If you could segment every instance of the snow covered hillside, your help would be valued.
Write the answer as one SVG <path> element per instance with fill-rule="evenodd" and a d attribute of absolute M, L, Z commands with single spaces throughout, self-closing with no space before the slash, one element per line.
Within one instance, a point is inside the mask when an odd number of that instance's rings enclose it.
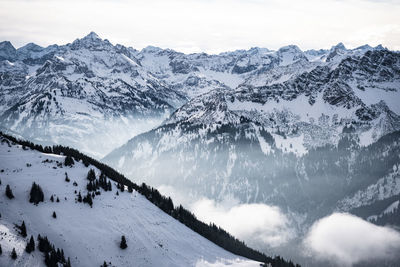
<path fill-rule="evenodd" d="M 86 166 L 81 162 L 76 162 L 71 166 L 64 166 L 65 156 L 41 153 L 11 142 L 1 136 L 0 153 L 0 191 L 0 243 L 2 250 L 0 257 L 0 266 L 44 266 L 44 255 L 36 249 L 30 255 L 24 250 L 31 234 L 35 240 L 38 235 L 45 236 L 57 248 L 63 249 L 65 257 L 69 258 L 72 266 L 100 266 L 104 261 L 111 266 L 214 266 L 214 264 L 245 266 L 259 266 L 259 263 L 231 254 L 191 230 L 162 211 L 137 192 L 129 193 L 126 187 L 123 193 L 112 180 L 112 191 L 95 190 L 101 194 L 94 194 L 92 208 L 88 203 L 78 202 L 80 193 L 84 199 L 87 194 L 87 176 L 90 169 L 94 170 L 96 177 L 100 177 L 100 170 L 91 165 Z M 33 181 L 43 189 L 44 201 L 35 205 L 28 201 Z M 24 221 L 28 237 L 22 237 L 15 225 L 20 225 Z M 126 237 L 128 247 L 124 249 L 119 248 L 122 235 Z M 15 198 L 9 199 L 4 193 L 8 184 Z M 18 258 L 14 260 L 9 255 L 14 247 Z M 67 175 L 70 181 L 65 181 Z M 55 211 L 56 219 L 52 216 Z"/>

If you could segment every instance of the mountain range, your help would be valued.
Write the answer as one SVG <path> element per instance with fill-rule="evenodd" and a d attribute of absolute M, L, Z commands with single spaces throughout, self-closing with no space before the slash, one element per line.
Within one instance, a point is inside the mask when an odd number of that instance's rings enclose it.
<path fill-rule="evenodd" d="M 275 50 L 257 47 L 212 55 L 204 53 L 185 54 L 172 50 L 149 46 L 141 50 L 113 44 L 92 33 L 67 45 L 53 45 L 43 48 L 32 43 L 16 49 L 7 41 L 0 43 L 0 118 L 2 131 L 46 145 L 61 144 L 79 149 L 114 167 L 131 180 L 139 183 L 145 182 L 157 188 L 172 187 L 186 197 L 195 200 L 205 197 L 220 202 L 229 197 L 243 204 L 260 203 L 276 206 L 287 216 L 296 233 L 295 242 L 300 242 L 311 225 L 319 219 L 334 212 L 349 212 L 375 224 L 399 227 L 400 170 L 400 53 L 380 46 L 373 47 L 366 45 L 349 50 L 341 43 L 329 49 L 303 51 L 294 44 Z"/>
<path fill-rule="evenodd" d="M 216 89 L 236 89 L 239 85 L 258 86 L 283 82 L 293 77 L 322 65 L 333 66 L 347 55 L 360 55 L 368 50 L 385 50 L 380 46 L 374 48 L 366 46 L 348 51 L 341 43 L 330 50 L 307 51 L 303 52 L 296 46 L 288 46 L 275 51 L 259 48 L 222 53 L 218 55 L 208 55 L 204 53 L 187 55 L 168 49 L 162 49 L 149 46 L 140 51 L 101 39 L 96 33 L 92 33 L 67 45 L 52 45 L 44 48 L 32 43 L 16 49 L 7 41 L 0 43 L 0 119 L 3 130 L 45 144 L 60 143 L 78 148 L 99 158 L 104 156 L 136 135 L 157 126 L 174 111 L 193 98 Z M 105 143 L 99 140 L 110 140 Z"/>

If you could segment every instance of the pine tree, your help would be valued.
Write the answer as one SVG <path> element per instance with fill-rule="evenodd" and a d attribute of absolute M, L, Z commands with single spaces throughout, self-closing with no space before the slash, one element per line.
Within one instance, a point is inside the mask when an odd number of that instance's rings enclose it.
<path fill-rule="evenodd" d="M 52 249 L 52 247 L 46 236 L 45 237 L 41 237 L 39 233 L 38 238 L 38 245 L 39 251 L 44 252 L 42 253 L 47 253 L 51 251 Z"/>
<path fill-rule="evenodd" d="M 122 235 L 120 244 L 120 248 L 122 249 L 126 249 L 127 248 L 127 244 L 126 239 L 124 235 Z"/>
<path fill-rule="evenodd" d="M 96 178 L 96 177 L 95 173 L 93 169 L 90 169 L 87 175 L 87 179 L 90 181 L 94 181 Z"/>
<path fill-rule="evenodd" d="M 2 248 L 0 243 L 0 255 L 2 255 Z"/>
<path fill-rule="evenodd" d="M 105 260 L 102 266 L 99 267 L 108 267 L 107 263 L 106 262 Z"/>
<path fill-rule="evenodd" d="M 60 202 L 59 198 L 57 196 L 57 198 L 56 202 Z"/>
<path fill-rule="evenodd" d="M 74 161 L 72 157 L 71 156 L 67 156 L 65 159 L 64 164 L 66 166 L 70 166 L 74 165 Z"/>
<path fill-rule="evenodd" d="M 17 259 L 17 254 L 15 250 L 15 249 L 14 247 L 11 253 L 11 257 L 13 260 Z"/>
<path fill-rule="evenodd" d="M 26 237 L 27 235 L 26 227 L 24 221 L 23 221 L 21 225 L 22 226 L 19 226 L 21 236 Z"/>
<path fill-rule="evenodd" d="M 51 195 L 50 200 L 52 202 L 54 202 L 54 198 L 53 195 Z"/>
<path fill-rule="evenodd" d="M 46 266 L 50 266 L 51 262 L 50 264 L 50 253 L 45 253 L 45 261 L 44 259 Z"/>
<path fill-rule="evenodd" d="M 57 218 L 56 213 L 54 210 L 52 216 L 53 218 Z"/>
<path fill-rule="evenodd" d="M 68 176 L 67 172 L 65 172 L 65 180 L 66 182 L 70 182 L 70 180 Z"/>
<path fill-rule="evenodd" d="M 14 197 L 13 193 L 9 185 L 7 184 L 5 192 L 6 195 L 9 199 L 13 199 Z"/>
<path fill-rule="evenodd" d="M 35 250 L 35 244 L 33 236 L 31 236 L 30 240 L 27 244 L 26 249 L 25 249 L 27 253 L 30 253 Z"/>
<path fill-rule="evenodd" d="M 93 186 L 92 181 L 89 181 L 89 182 L 86 187 L 88 191 L 92 191 L 93 190 Z"/>
<path fill-rule="evenodd" d="M 93 203 L 92 197 L 90 193 L 86 193 L 88 194 L 83 198 L 83 202 L 86 203 L 87 203 L 91 206 L 89 207 L 92 207 Z"/>
<path fill-rule="evenodd" d="M 41 187 L 34 182 L 32 185 L 30 193 L 30 198 L 29 202 L 37 205 L 39 202 L 43 202 L 44 200 L 44 195 L 42 190 Z"/>

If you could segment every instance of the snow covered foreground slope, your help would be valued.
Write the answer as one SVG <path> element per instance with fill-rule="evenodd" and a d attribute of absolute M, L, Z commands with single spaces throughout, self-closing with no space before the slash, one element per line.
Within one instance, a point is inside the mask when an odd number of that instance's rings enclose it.
<path fill-rule="evenodd" d="M 104 261 L 111 262 L 113 266 L 208 266 L 214 263 L 243 266 L 259 266 L 259 263 L 236 256 L 224 250 L 191 230 L 162 211 L 137 192 L 120 192 L 116 195 L 117 188 L 113 182 L 113 192 L 106 192 L 101 189 L 101 195 L 96 195 L 92 209 L 88 204 L 76 202 L 75 190 L 86 196 L 87 173 L 90 168 L 95 170 L 97 177 L 101 172 L 92 166 L 85 167 L 83 163 L 77 162 L 70 168 L 57 163 L 65 160 L 64 156 L 42 153 L 7 142 L 1 136 L 0 153 L 0 191 L 0 242 L 3 252 L 0 256 L 0 266 L 44 266 L 43 254 L 37 249 L 29 255 L 24 250 L 31 234 L 36 238 L 38 234 L 45 236 L 58 248 L 63 249 L 66 257 L 70 258 L 72 266 L 100 266 Z M 44 193 L 44 201 L 35 206 L 29 202 L 29 192 L 33 182 L 40 185 Z M 14 224 L 20 225 L 24 221 L 26 225 L 28 237 L 24 238 L 19 235 Z M 7 184 L 9 184 L 15 197 L 9 200 L 4 193 Z M 121 251 L 119 244 L 122 235 L 126 236 L 128 248 Z M 14 247 L 19 257 L 13 261 L 9 255 Z M 71 181 L 65 182 L 65 172 Z M 58 218 L 51 217 L 54 210 Z M 53 194 L 54 203 L 49 200 Z M 73 186 L 74 180 L 79 185 Z M 61 202 L 56 202 L 57 197 Z"/>

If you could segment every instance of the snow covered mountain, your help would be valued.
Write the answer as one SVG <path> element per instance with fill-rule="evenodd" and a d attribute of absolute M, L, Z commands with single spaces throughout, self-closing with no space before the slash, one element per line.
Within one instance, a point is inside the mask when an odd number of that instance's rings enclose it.
<path fill-rule="evenodd" d="M 0 42 L 0 122 L 3 130 L 45 144 L 60 143 L 78 148 L 99 158 L 121 145 L 134 136 L 158 126 L 168 115 L 192 98 L 219 88 L 234 89 L 241 84 L 252 86 L 261 86 L 281 83 L 319 66 L 335 66 L 343 57 L 359 55 L 371 50 L 380 50 L 384 48 L 364 46 L 356 49 L 346 49 L 341 43 L 330 50 L 302 51 L 296 46 L 288 46 L 275 51 L 259 48 L 222 53 L 218 55 L 196 54 L 184 54 L 168 49 L 148 47 L 140 51 L 120 45 L 114 45 L 92 33 L 69 44 L 63 45 L 52 45 L 44 48 L 32 43 L 16 49 L 8 41 Z"/>
<path fill-rule="evenodd" d="M 156 186 L 168 185 L 179 189 L 188 195 L 197 198 L 204 196 L 221 201 L 226 195 L 232 195 L 243 203 L 264 203 L 277 205 L 291 216 L 295 225 L 302 231 L 314 221 L 343 206 L 347 199 L 354 199 L 353 195 L 390 174 L 393 167 L 398 165 L 400 118 L 400 54 L 382 49 L 369 50 L 360 54 L 354 51 L 338 63 L 330 64 L 342 51 L 341 47 L 337 47 L 327 55 L 334 53 L 327 64 L 319 66 L 283 82 L 260 86 L 243 84 L 234 89 L 220 88 L 194 98 L 176 111 L 159 127 L 134 138 L 108 155 L 104 160 L 135 180 L 148 182 Z M 371 209 L 362 216 L 366 218 L 384 210 L 393 201 L 383 208 Z M 384 199 L 398 195 L 397 190 L 393 189 Z M 383 200 L 375 197 L 372 202 Z M 351 211 L 357 206 L 344 210 Z"/>
<path fill-rule="evenodd" d="M 80 160 L 50 153 L 43 153 L 28 147 L 25 142 L 21 145 L 6 137 L 0 136 L 0 167 L 1 173 L 0 218 L 0 266 L 50 266 L 44 262 L 52 252 L 42 252 L 36 236 L 46 237 L 54 246 L 55 250 L 60 249 L 65 260 L 63 264 L 70 262 L 71 266 L 99 266 L 106 262 L 107 266 L 215 266 L 213 264 L 235 266 L 259 266 L 259 262 L 249 260 L 226 251 L 182 224 L 160 209 L 135 190 L 131 193 L 126 186 L 122 191 L 122 186 L 105 175 L 108 168 L 102 165 L 100 169 L 88 163 L 85 158 Z M 33 182 L 39 186 L 42 193 L 42 199 L 32 203 Z M 34 251 L 29 253 L 24 251 L 32 235 L 36 244 Z M 120 249 L 121 236 L 125 236 L 128 248 Z M 14 259 L 9 256 L 14 248 L 18 257 Z M 6 193 L 9 186 L 12 197 Z M 89 176 L 92 170 L 94 177 Z"/>
<path fill-rule="evenodd" d="M 138 133 L 138 129 L 147 130 L 156 125 L 187 99 L 170 88 L 164 89 L 165 85 L 143 69 L 132 54 L 132 50 L 118 45 L 114 46 L 106 40 L 102 40 L 94 32 L 89 35 L 64 46 L 50 46 L 45 49 L 31 43 L 16 50 L 16 57 L 11 53 L 9 57 L 1 62 L 0 99 L 1 120 L 3 129 L 8 129 L 30 139 L 34 139 L 47 143 L 61 143 L 80 148 L 98 157 Z M 107 144 L 101 145 L 104 139 L 110 140 Z"/>

